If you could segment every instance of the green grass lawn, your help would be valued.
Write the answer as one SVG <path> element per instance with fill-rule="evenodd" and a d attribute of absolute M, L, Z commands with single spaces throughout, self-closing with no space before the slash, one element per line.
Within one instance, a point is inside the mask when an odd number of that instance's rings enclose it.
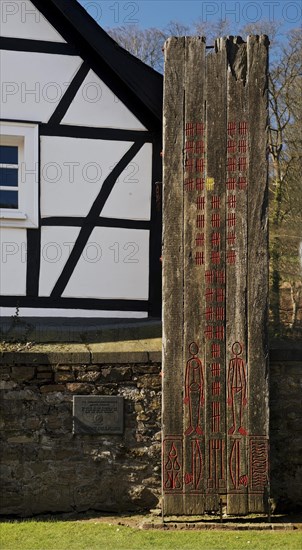
<path fill-rule="evenodd" d="M 0 550 L 120 550 L 172 549 L 177 550 L 189 549 L 216 550 L 256 549 L 263 550 L 279 549 L 286 550 L 300 550 L 302 546 L 302 531 L 217 531 L 172 531 L 142 530 L 115 524 L 115 525 L 99 522 L 63 521 L 16 521 L 0 523 Z"/>

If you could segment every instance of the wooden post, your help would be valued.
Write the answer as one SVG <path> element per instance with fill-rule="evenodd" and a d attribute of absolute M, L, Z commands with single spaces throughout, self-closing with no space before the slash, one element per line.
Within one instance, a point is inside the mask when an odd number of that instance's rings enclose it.
<path fill-rule="evenodd" d="M 205 511 L 218 511 L 222 500 L 227 503 L 227 514 L 240 514 L 266 511 L 265 499 L 268 495 L 268 415 L 267 328 L 268 251 L 267 242 L 267 162 L 266 158 L 267 128 L 267 73 L 268 39 L 249 36 L 246 44 L 239 38 L 218 39 L 212 52 L 206 55 L 204 38 L 170 38 L 165 45 L 163 230 L 163 514 L 201 514 Z"/>

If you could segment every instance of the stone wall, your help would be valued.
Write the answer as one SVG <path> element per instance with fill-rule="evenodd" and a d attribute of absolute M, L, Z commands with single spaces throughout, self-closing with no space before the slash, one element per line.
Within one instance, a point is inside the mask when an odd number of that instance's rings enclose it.
<path fill-rule="evenodd" d="M 161 484 L 161 399 L 160 352 L 123 356 L 124 362 L 115 354 L 104 356 L 88 353 L 52 353 L 42 354 L 5 352 L 0 359 L 1 385 L 1 513 L 7 515 L 28 516 L 39 513 L 96 510 L 108 512 L 126 512 L 144 510 L 160 506 Z M 302 365 L 297 353 L 291 356 L 275 353 L 270 364 L 271 424 L 271 495 L 277 511 L 289 510 L 302 505 L 302 409 L 301 405 Z M 124 435 L 81 435 L 72 433 L 72 395 L 119 395 L 125 397 Z"/>

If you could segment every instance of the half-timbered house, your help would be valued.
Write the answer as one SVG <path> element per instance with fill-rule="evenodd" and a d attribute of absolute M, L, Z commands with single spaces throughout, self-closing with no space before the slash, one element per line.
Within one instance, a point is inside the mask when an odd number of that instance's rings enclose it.
<path fill-rule="evenodd" d="M 140 318 L 159 315 L 160 305 L 160 187 L 157 183 L 161 178 L 161 157 L 162 76 L 117 45 L 76 0 L 27 0 L 1 3 L 1 146 L 0 150 L 1 250 L 1 315 L 8 318 L 18 310 L 23 317 L 124 318 Z"/>

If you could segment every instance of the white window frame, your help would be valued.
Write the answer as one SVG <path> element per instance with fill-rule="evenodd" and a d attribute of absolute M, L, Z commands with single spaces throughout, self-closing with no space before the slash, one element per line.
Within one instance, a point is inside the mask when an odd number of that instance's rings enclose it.
<path fill-rule="evenodd" d="M 0 122 L 0 145 L 7 145 L 18 146 L 18 209 L 0 208 L 0 227 L 11 227 L 34 228 L 39 227 L 39 133 L 37 124 L 31 124 L 8 122 Z M 17 190 L 11 187 L 10 190 Z"/>

